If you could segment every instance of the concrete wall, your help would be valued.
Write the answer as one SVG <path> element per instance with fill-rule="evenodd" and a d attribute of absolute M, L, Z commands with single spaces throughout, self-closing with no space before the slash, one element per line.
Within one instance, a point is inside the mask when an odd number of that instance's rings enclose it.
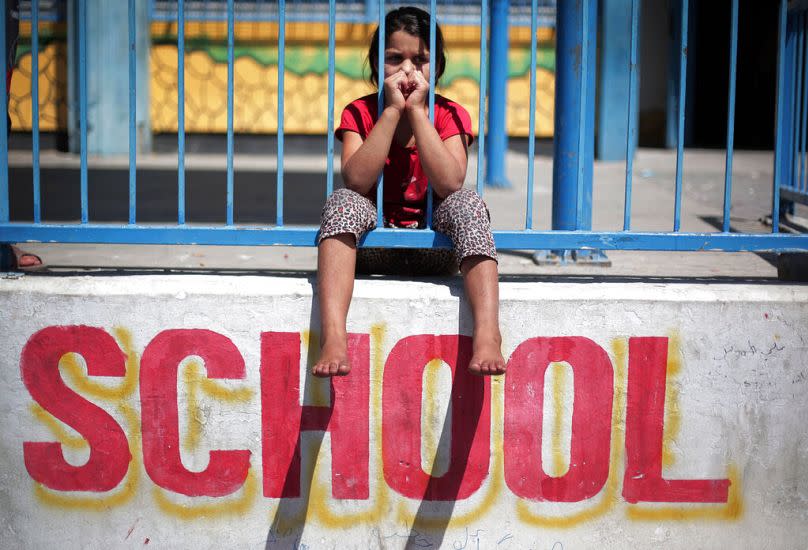
<path fill-rule="evenodd" d="M 509 282 L 502 285 L 503 348 L 510 367 L 505 378 L 483 379 L 466 374 L 462 363 L 469 358 L 470 319 L 458 279 L 414 282 L 359 280 L 349 320 L 354 373 L 330 384 L 303 374 L 317 348 L 311 280 L 288 277 L 163 275 L 115 277 L 29 277 L 0 281 L 0 528 L 5 548 L 177 547 L 422 548 L 801 548 L 808 535 L 808 343 L 808 286 Z"/>

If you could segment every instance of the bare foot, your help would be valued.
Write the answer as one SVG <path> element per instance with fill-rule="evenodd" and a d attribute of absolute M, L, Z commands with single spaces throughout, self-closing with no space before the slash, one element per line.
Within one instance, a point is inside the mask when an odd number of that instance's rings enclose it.
<path fill-rule="evenodd" d="M 10 247 L 15 258 L 16 268 L 36 268 L 42 266 L 43 263 L 40 257 L 34 254 L 26 252 L 13 245 Z"/>
<path fill-rule="evenodd" d="M 351 368 L 347 358 L 347 343 L 345 338 L 337 339 L 335 343 L 327 342 L 323 344 L 320 357 L 318 361 L 314 366 L 312 370 L 312 374 L 319 377 L 342 376 L 346 375 L 350 372 Z"/>
<path fill-rule="evenodd" d="M 493 336 L 475 336 L 473 342 L 473 354 L 468 368 L 471 373 L 481 375 L 499 375 L 504 374 L 506 366 L 505 361 L 501 353 L 501 338 L 497 335 Z"/>

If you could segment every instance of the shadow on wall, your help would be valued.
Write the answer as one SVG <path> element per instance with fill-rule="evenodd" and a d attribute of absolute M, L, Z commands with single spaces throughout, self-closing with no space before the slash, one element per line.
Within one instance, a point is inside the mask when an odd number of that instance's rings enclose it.
<path fill-rule="evenodd" d="M 465 499 L 478 490 L 490 472 L 490 378 L 471 375 L 466 368 L 472 356 L 471 337 L 451 335 L 402 339 L 396 344 L 387 358 L 382 381 L 382 414 L 385 427 L 379 439 L 382 465 L 374 484 L 384 484 L 380 491 L 393 491 L 420 504 L 407 534 L 392 534 L 407 548 L 421 547 L 427 539 L 431 547 L 441 546 L 457 500 Z M 264 495 L 279 500 L 266 540 L 265 548 L 298 548 L 313 509 L 321 507 L 331 495 L 320 494 L 316 479 L 328 475 L 316 463 L 326 430 L 331 434 L 331 485 L 334 499 L 369 500 L 370 496 L 370 457 L 370 363 L 368 334 L 350 334 L 348 343 L 352 370 L 351 375 L 323 381 L 330 395 L 330 405 L 321 405 L 324 396 L 312 396 L 317 405 L 300 405 L 299 372 L 301 342 L 298 333 L 267 333 L 262 340 L 262 355 L 271 348 L 275 364 L 262 364 L 262 374 L 263 428 L 268 445 L 264 447 Z M 443 417 L 438 448 L 449 450 L 450 458 L 447 472 L 432 477 L 422 467 L 421 426 L 424 369 L 437 356 L 447 363 L 452 373 L 451 406 Z M 319 343 L 311 336 L 308 341 L 308 357 L 318 357 Z M 315 301 L 310 320 L 310 327 L 318 326 L 319 315 Z M 380 545 L 384 546 L 383 535 L 374 529 Z M 390 511 L 384 509 L 371 515 L 382 517 Z M 402 386 L 419 389 L 402 392 Z"/>
<path fill-rule="evenodd" d="M 461 336 L 455 340 L 458 344 L 452 353 L 443 354 L 454 359 L 450 365 L 452 372 L 451 407 L 444 418 L 438 448 L 451 448 L 449 470 L 440 477 L 426 476 L 426 482 L 406 546 L 410 548 L 420 547 L 417 541 L 422 532 L 430 533 L 432 546 L 440 549 L 457 501 L 464 499 L 477 490 L 487 476 L 490 463 L 490 378 L 471 375 L 467 369 L 472 356 L 471 337 Z M 411 432 L 410 437 L 417 437 L 416 444 L 420 439 L 420 434 Z M 441 337 L 435 337 L 438 342 L 450 343 Z M 420 379 L 422 369 L 413 369 Z"/>

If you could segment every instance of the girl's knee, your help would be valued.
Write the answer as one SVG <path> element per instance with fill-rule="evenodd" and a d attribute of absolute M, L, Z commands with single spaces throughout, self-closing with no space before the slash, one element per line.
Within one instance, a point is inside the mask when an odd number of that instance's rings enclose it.
<path fill-rule="evenodd" d="M 372 202 L 358 193 L 347 189 L 338 189 L 328 197 L 322 211 L 320 233 L 318 240 L 318 244 L 325 238 L 340 234 L 349 233 L 354 235 L 357 242 L 362 234 L 375 227 L 375 208 Z"/>
<path fill-rule="evenodd" d="M 363 219 L 375 212 L 375 208 L 372 202 L 365 197 L 354 191 L 345 188 L 336 190 L 327 198 L 322 211 L 322 222 L 333 217 L 350 217 Z"/>
<path fill-rule="evenodd" d="M 363 200 L 367 200 L 363 196 L 356 192 L 345 188 L 341 188 L 333 191 L 333 193 L 327 197 L 323 210 L 325 211 L 335 207 L 338 207 L 348 205 L 353 205 L 359 203 Z"/>
<path fill-rule="evenodd" d="M 481 197 L 474 191 L 470 189 L 464 188 L 449 194 L 436 211 L 435 216 L 436 220 L 442 223 L 457 224 L 488 224 L 490 221 L 490 217 L 487 207 Z"/>
<path fill-rule="evenodd" d="M 484 204 L 481 197 L 472 189 L 465 187 L 451 193 L 446 197 L 445 202 L 456 202 L 468 204 Z"/>

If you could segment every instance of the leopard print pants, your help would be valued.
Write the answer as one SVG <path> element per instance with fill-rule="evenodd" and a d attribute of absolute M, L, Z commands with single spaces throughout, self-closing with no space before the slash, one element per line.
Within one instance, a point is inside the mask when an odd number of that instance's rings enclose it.
<path fill-rule="evenodd" d="M 497 256 L 490 227 L 490 218 L 487 208 L 481 198 L 473 190 L 463 189 L 451 194 L 442 201 L 436 201 L 433 210 L 433 229 L 449 236 L 455 249 L 358 248 L 356 272 L 401 275 L 442 275 L 455 273 L 464 259 L 471 256 L 485 256 L 496 260 Z M 317 244 L 326 238 L 341 234 L 353 234 L 357 243 L 367 231 L 376 228 L 376 206 L 371 200 L 351 190 L 339 189 L 328 198 L 322 212 L 320 233 Z"/>

